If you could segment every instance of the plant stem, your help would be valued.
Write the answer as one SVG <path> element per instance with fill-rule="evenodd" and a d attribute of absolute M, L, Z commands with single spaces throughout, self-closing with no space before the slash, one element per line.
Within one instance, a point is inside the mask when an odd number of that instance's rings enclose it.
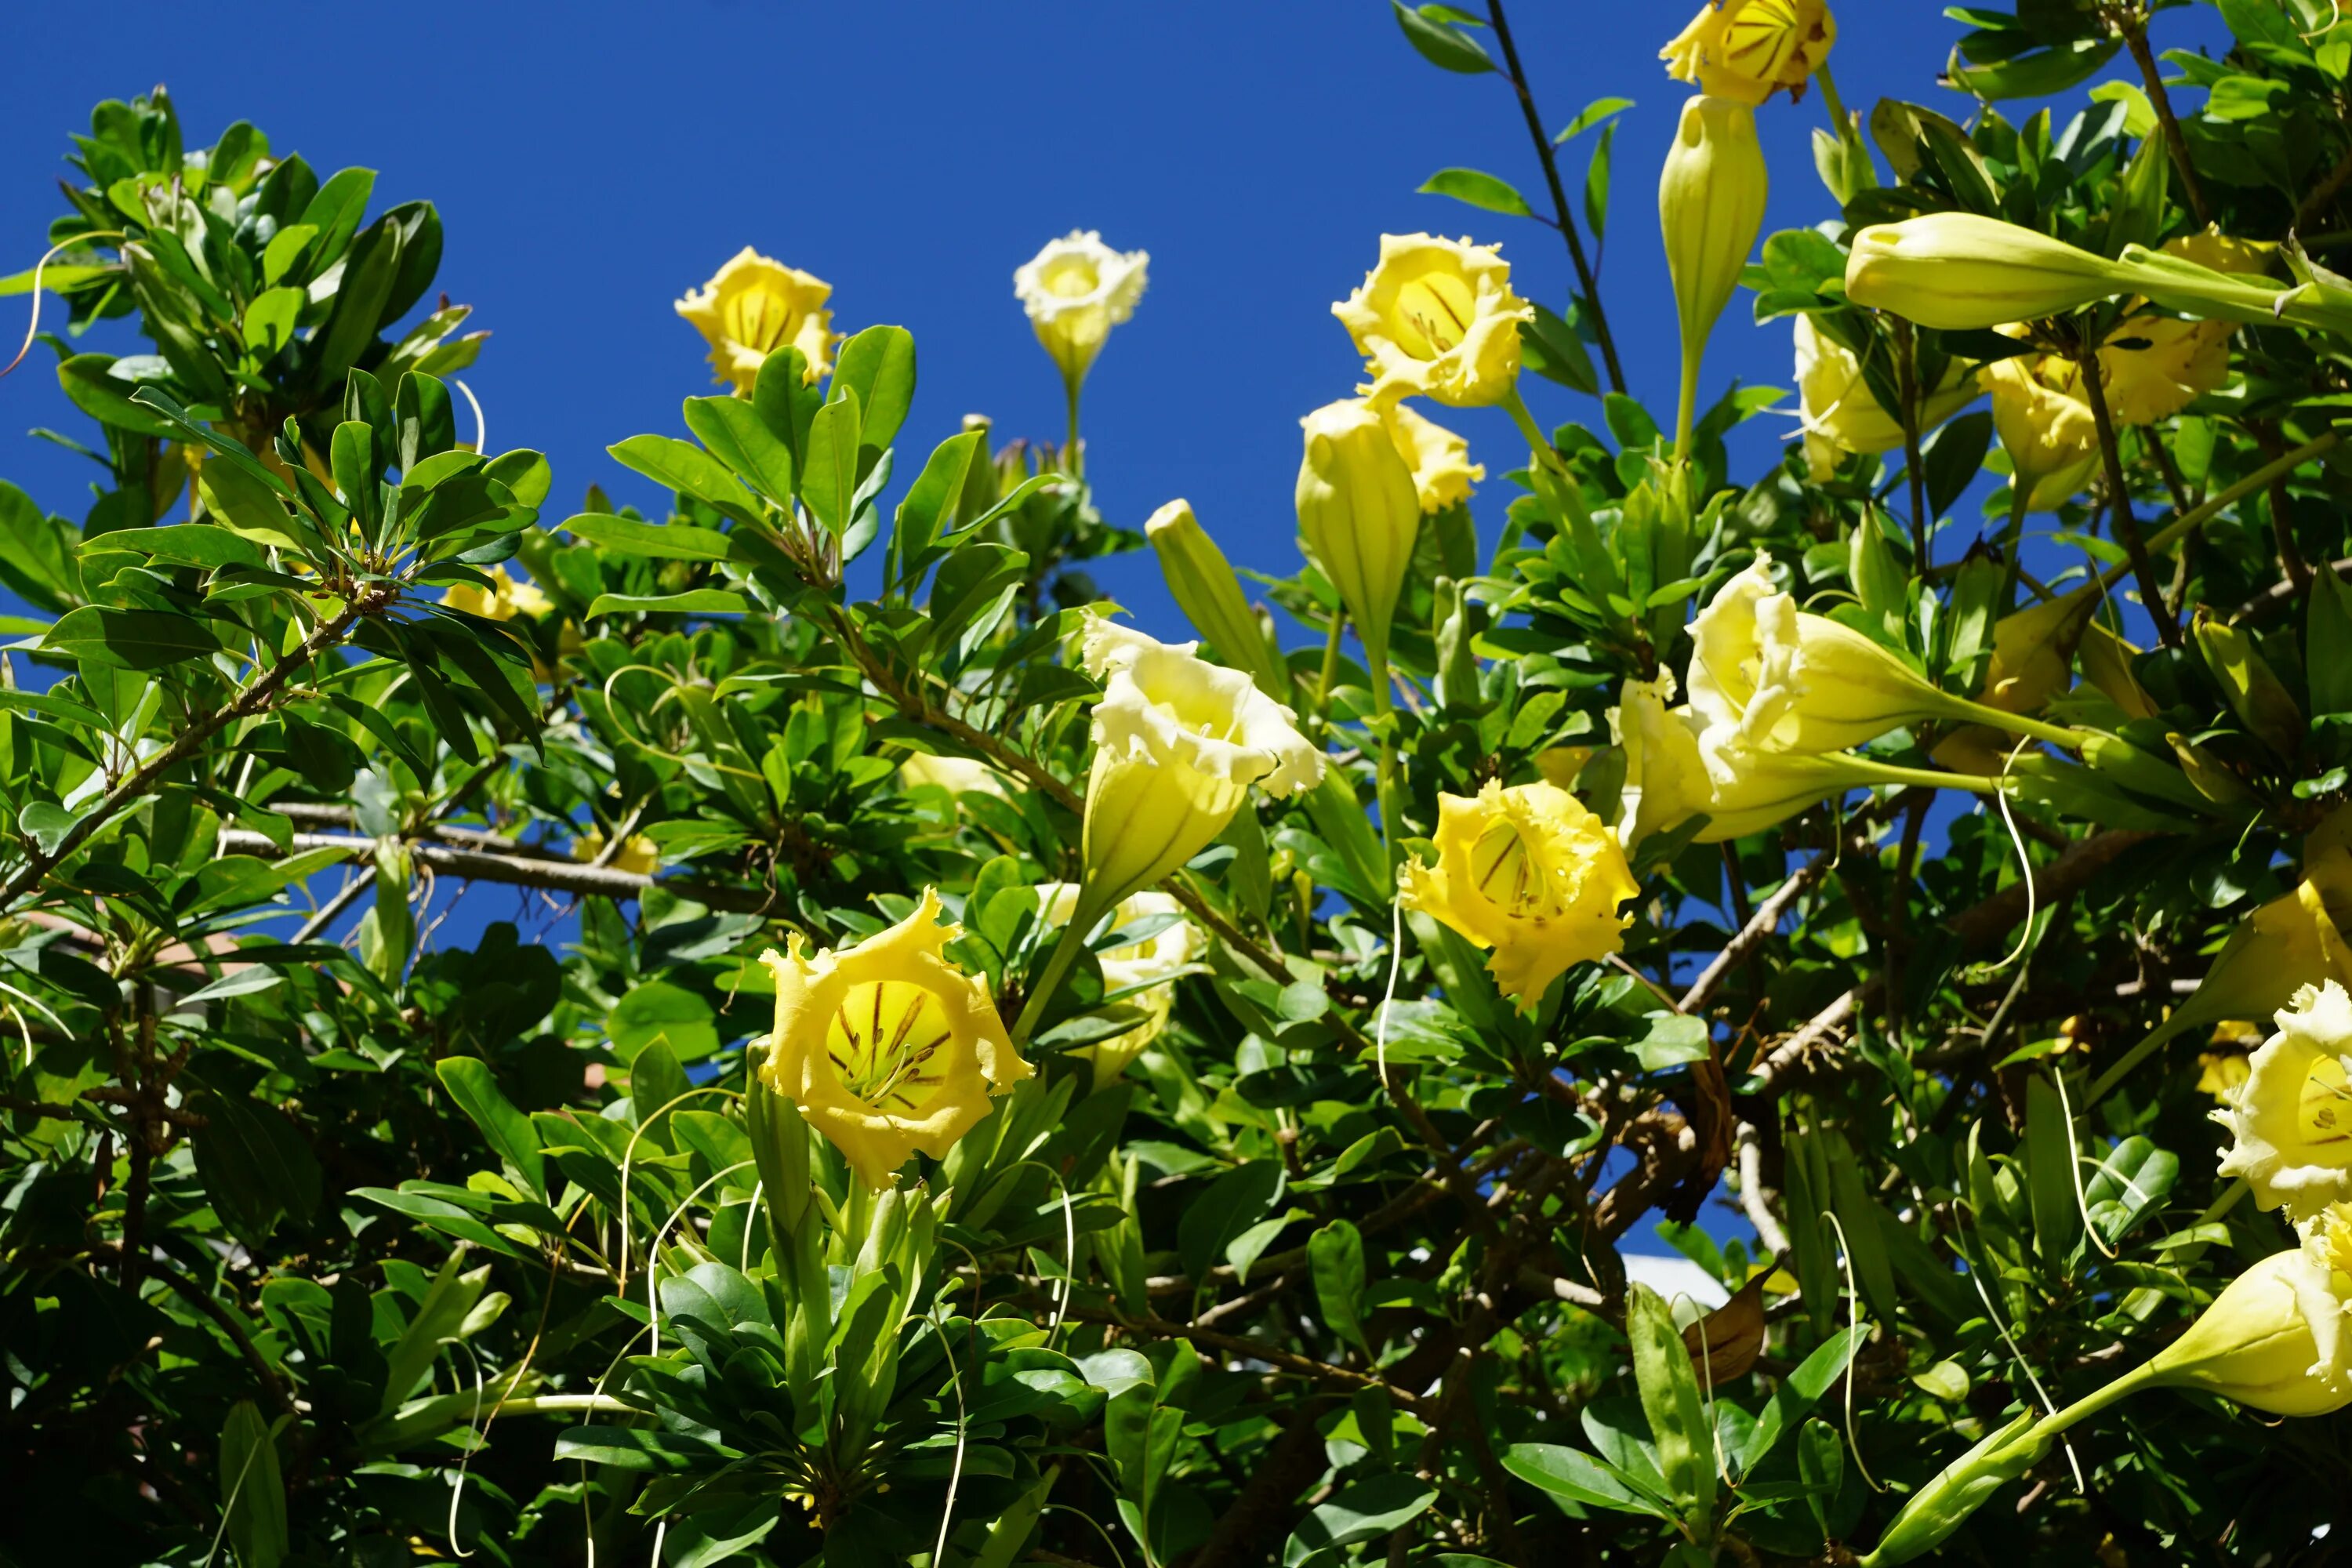
<path fill-rule="evenodd" d="M 2072 1405 L 2042 1418 L 2030 1430 L 2029 1437 L 2045 1441 L 2055 1437 L 2071 1426 L 2158 1380 L 2154 1363 L 2147 1363 L 2121 1375 Z"/>
<path fill-rule="evenodd" d="M 1858 756 L 1847 758 L 1853 766 L 1857 784 L 1878 784 L 1953 789 L 1987 795 L 2001 793 L 2000 780 L 1978 775 L 1956 773 L 1884 763 Z"/>
<path fill-rule="evenodd" d="M 1026 1045 L 1050 1001 L 1084 946 L 1086 935 L 1101 913 L 1082 887 L 1078 900 L 1048 957 L 1046 964 L 1027 998 L 1011 1033 L 1016 1046 Z"/>
<path fill-rule="evenodd" d="M 2005 730 L 2069 750 L 2079 750 L 2084 739 L 2078 731 L 1964 699 L 1948 697 L 1953 717 L 1971 722 Z"/>
<path fill-rule="evenodd" d="M 1696 401 L 1699 378 L 1703 363 L 1705 344 L 1703 341 L 1696 344 L 1685 344 L 1683 350 L 1674 456 L 1677 465 L 1687 461 L 1695 424 Z"/>
<path fill-rule="evenodd" d="M 1328 726 L 1332 692 L 1336 682 L 1339 655 L 1347 621 L 1345 610 L 1341 608 L 1334 611 L 1321 665 L 1318 688 L 1318 701 L 1324 710 L 1323 718 Z"/>
<path fill-rule="evenodd" d="M 2127 552 L 2145 607 L 2167 647 L 2182 647 L 2182 634 L 2168 605 L 2133 513 L 2116 433 L 2103 385 L 2103 373 L 2095 348 L 2084 348 L 2077 357 L 2084 395 L 2092 412 L 2104 461 L 2114 532 Z"/>
<path fill-rule="evenodd" d="M 1893 322 L 1903 437 L 1909 491 L 1915 571 L 1926 571 L 1931 566 L 1931 520 L 1927 517 L 1927 496 L 1919 438 L 1916 338 L 1911 323 L 1898 318 Z"/>
<path fill-rule="evenodd" d="M 1566 243 L 1585 303 L 1589 306 L 1595 334 L 1613 391 L 1624 392 L 1625 379 L 1598 290 L 1597 279 L 1588 262 L 1569 205 L 1551 142 L 1546 135 L 1500 0 L 1487 0 L 1488 17 L 1503 54 L 1507 73 L 1517 97 L 1548 184 L 1559 228 Z"/>
<path fill-rule="evenodd" d="M 2145 89 L 2154 108 L 2182 187 L 2200 224 L 2210 226 L 2213 219 L 2156 60 L 2147 40 L 2145 16 L 2126 18 L 2119 28 L 2126 45 L 2140 72 Z"/>
<path fill-rule="evenodd" d="M 2167 550 L 2230 506 L 2266 488 L 2274 480 L 2291 473 L 2294 468 L 2337 447 L 2343 437 L 2331 430 L 2289 452 L 2215 495 L 2147 537 L 2147 544 L 2151 552 Z M 2112 586 L 2132 569 L 2128 566 L 2112 567 L 2101 576 L 2102 585 Z"/>
<path fill-rule="evenodd" d="M 1067 420 L 1067 442 L 1064 456 L 1065 468 L 1075 478 L 1084 478 L 1084 461 L 1080 436 L 1080 405 L 1083 376 L 1066 374 L 1064 375 Z"/>

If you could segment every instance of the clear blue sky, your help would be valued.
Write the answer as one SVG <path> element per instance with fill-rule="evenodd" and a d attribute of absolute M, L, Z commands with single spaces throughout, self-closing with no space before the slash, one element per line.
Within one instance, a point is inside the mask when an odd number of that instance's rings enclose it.
<path fill-rule="evenodd" d="M 603 448 L 638 431 L 681 433 L 679 399 L 712 390 L 700 341 L 670 303 L 746 243 L 829 279 L 840 328 L 897 321 L 918 337 L 922 385 L 904 441 L 927 448 L 973 410 L 994 416 L 1000 436 L 1059 434 L 1059 385 L 1011 294 L 1011 272 L 1046 238 L 1081 226 L 1151 255 L 1150 293 L 1097 365 L 1088 394 L 1089 466 L 1106 515 L 1130 525 L 1182 494 L 1240 564 L 1291 571 L 1299 416 L 1351 388 L 1359 367 L 1329 308 L 1372 263 L 1381 232 L 1428 229 L 1503 243 L 1521 291 L 1559 308 L 1571 275 L 1556 235 L 1413 190 L 1440 166 L 1472 165 L 1510 179 L 1543 205 L 1526 130 L 1502 78 L 1446 75 L 1408 47 L 1381 0 L 1085 5 L 884 0 L 846 6 L 702 0 L 656 5 L 506 4 L 468 6 L 459 26 L 386 26 L 373 14 L 301 4 L 246 4 L 202 24 L 184 6 L 132 0 L 108 7 L 101 28 L 70 7 L 20 7 L 0 69 L 0 274 L 31 264 L 58 203 L 59 160 L 95 100 L 168 83 L 195 145 L 242 116 L 320 168 L 376 167 L 378 204 L 422 196 L 439 203 L 449 238 L 439 285 L 495 334 L 468 381 L 486 405 L 493 445 L 544 448 L 557 475 L 549 521 L 569 515 L 589 482 L 656 510 L 660 498 Z M 1601 96 L 1636 100 L 1620 132 L 1602 291 L 1639 397 L 1672 413 L 1674 318 L 1654 216 L 1656 170 L 1684 95 L 1654 59 L 1683 6 L 1518 0 L 1513 23 L 1549 128 Z M 1922 0 L 1849 0 L 1832 65 L 1852 106 L 1895 95 L 1963 115 L 1970 105 L 1933 79 L 1961 28 Z M 20 433 L 36 425 L 86 431 L 37 355 L 0 387 L 0 474 L 68 517 L 87 510 L 85 462 Z M 1760 112 L 1774 184 L 1767 231 L 1827 216 L 1807 140 L 1823 115 L 1814 98 Z M 1788 326 L 1749 327 L 1742 296 L 1717 335 L 1710 379 L 1790 384 Z M 1149 553 L 1105 563 L 1098 577 L 1152 631 L 1182 635 Z M 1448 415 L 1496 476 L 1525 458 L 1499 414 Z M 1600 420 L 1592 401 L 1529 377 L 1528 399 L 1544 420 Z M 2203 7 L 2161 18 L 2164 43 L 2208 42 L 2219 29 Z M 1767 416 L 1740 451 L 1752 478 L 1787 426 Z M 1492 483 L 1478 508 L 1491 528 L 1505 498 Z M 1568 152 L 1571 189 L 1580 183 L 1588 138 Z"/>

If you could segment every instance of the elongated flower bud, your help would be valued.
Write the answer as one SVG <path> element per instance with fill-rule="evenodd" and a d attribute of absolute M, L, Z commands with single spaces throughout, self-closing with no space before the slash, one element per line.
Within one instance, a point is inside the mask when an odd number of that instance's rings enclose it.
<path fill-rule="evenodd" d="M 1384 667 L 1391 622 L 1420 528 L 1422 510 L 1412 472 L 1373 404 L 1352 398 L 1328 405 L 1304 418 L 1305 451 L 1296 491 L 1298 522 L 1308 549 L 1334 584 L 1375 667 Z M 1385 679 L 1381 668 L 1374 668 L 1374 680 Z"/>
<path fill-rule="evenodd" d="M 1981 1441 L 1913 1495 L 1883 1535 L 1877 1547 L 1862 1560 L 1864 1568 L 1885 1568 L 1915 1560 L 1937 1547 L 2000 1487 L 2031 1468 L 2048 1451 L 2051 1438 L 2035 1435 L 2036 1415 L 2030 1410 Z"/>
<path fill-rule="evenodd" d="M 1221 660 L 1249 674 L 1261 690 L 1277 701 L 1287 695 L 1287 682 L 1225 556 L 1201 526 L 1188 501 L 1177 499 L 1162 506 L 1146 523 L 1145 533 L 1158 556 L 1170 591 L 1192 627 L 1205 638 Z"/>
<path fill-rule="evenodd" d="M 1864 228 L 1854 237 L 1847 272 L 1847 295 L 1857 305 L 1886 310 L 1923 326 L 1949 330 L 1979 329 L 2054 315 L 2114 295 L 2135 291 L 2131 272 L 2114 262 L 2020 226 L 1970 214 L 1943 213 Z"/>
<path fill-rule="evenodd" d="M 1686 401 L 1709 334 L 1738 283 L 1761 226 L 1768 189 L 1768 169 L 1755 132 L 1753 108 L 1737 100 L 1701 95 L 1687 100 L 1660 178 L 1659 210 L 1668 266 L 1675 291 L 1683 347 Z"/>
<path fill-rule="evenodd" d="M 2248 637 L 2238 628 L 2213 619 L 2200 611 L 2193 622 L 2193 635 L 2207 665 L 2220 683 L 2231 706 L 2249 731 L 2281 757 L 2291 760 L 2299 754 L 2307 728 L 2299 706 Z"/>

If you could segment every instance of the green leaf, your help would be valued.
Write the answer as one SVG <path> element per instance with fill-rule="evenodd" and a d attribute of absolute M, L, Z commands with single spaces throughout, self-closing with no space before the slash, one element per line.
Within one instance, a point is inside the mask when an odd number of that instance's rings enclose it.
<path fill-rule="evenodd" d="M 102 353 L 82 353 L 63 361 L 58 369 L 60 386 L 75 405 L 102 423 L 141 436 L 165 439 L 176 433 L 171 424 L 132 402 L 132 395 L 142 383 L 161 379 L 168 373 L 160 361 L 138 357 L 121 359 Z"/>
<path fill-rule="evenodd" d="M 1628 1289 L 1626 1327 L 1641 1402 L 1657 1448 L 1661 1473 L 1687 1521 L 1711 1520 L 1717 1477 L 1713 1425 L 1706 1414 L 1688 1350 L 1664 1300 L 1643 1284 L 1635 1283 Z"/>
<path fill-rule="evenodd" d="M 290 1552 L 286 1496 L 273 1428 L 251 1400 L 241 1400 L 231 1406 L 222 1430 L 219 1450 L 219 1470 L 225 1532 L 240 1568 L 278 1568 Z"/>
<path fill-rule="evenodd" d="M 818 409 L 811 423 L 802 479 L 802 499 L 813 517 L 837 539 L 846 531 L 852 516 L 857 477 L 857 455 L 861 440 L 859 409 L 855 392 L 846 392 Z"/>
<path fill-rule="evenodd" d="M 1859 1324 L 1835 1331 L 1784 1380 L 1759 1416 L 1755 1428 L 1738 1459 L 1740 1473 L 1752 1473 L 1788 1431 L 1793 1428 L 1825 1392 L 1844 1375 L 1854 1353 L 1870 1334 L 1868 1325 Z"/>
<path fill-rule="evenodd" d="M 610 613 L 648 614 L 742 615 L 749 612 L 750 605 L 740 594 L 716 589 L 697 589 L 667 595 L 636 595 L 606 594 L 598 595 L 587 610 L 587 618 L 593 619 Z"/>
<path fill-rule="evenodd" d="M 791 448 L 770 431 L 750 402 L 732 396 L 702 396 L 685 400 L 684 419 L 694 435 L 714 456 L 779 506 L 788 506 L 793 499 L 795 469 Z"/>
<path fill-rule="evenodd" d="M 435 1065 L 440 1081 L 487 1138 L 494 1150 L 520 1173 L 527 1189 L 535 1196 L 546 1196 L 541 1147 L 532 1122 L 502 1094 L 488 1064 L 471 1056 L 448 1056 Z"/>
<path fill-rule="evenodd" d="M 1611 192 L 1614 137 L 1618 127 L 1613 123 L 1604 128 L 1597 142 L 1589 163 L 1583 195 L 1585 220 L 1598 241 L 1605 237 Z"/>
<path fill-rule="evenodd" d="M 1635 106 L 1634 100 L 1617 97 L 1604 97 L 1591 102 L 1553 138 L 1554 145 L 1562 145 L 1593 126 Z"/>
<path fill-rule="evenodd" d="M 1309 1510 L 1284 1548 L 1284 1568 L 1298 1568 L 1311 1558 L 1345 1547 L 1390 1536 L 1427 1510 L 1439 1494 L 1417 1477 L 1391 1473 L 1362 1479 Z"/>
<path fill-rule="evenodd" d="M 1625 1483 L 1611 1467 L 1580 1450 L 1554 1445 L 1519 1444 L 1506 1449 L 1500 1461 L 1509 1473 L 1546 1492 L 1579 1505 L 1668 1518 L 1668 1511 Z"/>
<path fill-rule="evenodd" d="M 262 361 L 269 359 L 294 339 L 299 315 L 307 298 L 305 291 L 298 288 L 272 288 L 255 297 L 246 307 L 241 330 L 247 350 Z"/>
<path fill-rule="evenodd" d="M 606 1019 L 607 1037 L 625 1065 L 655 1040 L 667 1040 L 679 1060 L 696 1060 L 716 1050 L 720 1041 L 709 1005 L 695 994 L 659 979 L 638 984 L 623 996 Z"/>
<path fill-rule="evenodd" d="M 684 524 L 657 525 L 609 513 L 587 513 L 570 519 L 560 527 L 580 540 L 619 554 L 645 558 L 710 562 L 728 560 L 733 548 L 728 533 Z"/>
<path fill-rule="evenodd" d="M 912 334 L 900 326 L 876 325 L 858 332 L 844 344 L 836 357 L 832 384 L 836 396 L 844 389 L 855 392 L 861 413 L 859 440 L 862 446 L 881 448 L 889 447 L 910 408 L 916 384 L 916 348 Z"/>
<path fill-rule="evenodd" d="M 707 503 L 729 517 L 757 525 L 761 518 L 756 505 L 727 467 L 699 447 L 667 436 L 642 435 L 627 438 L 607 449 L 622 464 L 678 492 Z"/>
<path fill-rule="evenodd" d="M 1417 188 L 1418 193 L 1445 195 L 1483 210 L 1512 216 L 1533 217 L 1534 213 L 1522 195 L 1507 182 L 1477 170 L 1459 167 L 1439 170 Z"/>
<path fill-rule="evenodd" d="M 222 651 L 224 646 L 205 623 L 170 612 L 85 606 L 69 613 L 52 626 L 43 639 L 42 647 L 72 658 L 116 664 L 141 670 L 158 669 Z"/>
<path fill-rule="evenodd" d="M 1524 367 L 1549 380 L 1590 395 L 1599 395 L 1600 384 L 1595 368 L 1576 329 L 1562 318 L 1540 304 L 1534 304 L 1534 319 L 1518 325 Z"/>
<path fill-rule="evenodd" d="M 2352 712 L 2352 589 L 2331 569 L 2315 573 L 2307 609 L 2305 660 L 2311 708 L 2315 717 Z"/>
<path fill-rule="evenodd" d="M 1644 1070 L 1656 1071 L 1704 1059 L 1711 1054 L 1710 1035 L 1705 1019 L 1661 1011 L 1650 1015 L 1651 1026 L 1648 1034 L 1633 1047 L 1636 1058 Z"/>
<path fill-rule="evenodd" d="M 306 1224 L 317 1212 L 322 1194 L 322 1172 L 308 1141 L 289 1117 L 275 1106 L 241 1095 L 214 1093 L 195 1097 L 196 1108 L 206 1121 L 193 1136 L 196 1167 L 208 1199 L 232 1233 L 257 1253 L 282 1215 Z"/>
<path fill-rule="evenodd" d="M 1220 1175 L 1185 1211 L 1178 1229 L 1178 1248 L 1186 1271 L 1194 1280 L 1202 1280 L 1223 1257 L 1231 1242 L 1265 1217 L 1278 1199 L 1285 1184 L 1284 1170 L 1278 1161 L 1264 1160 L 1240 1164 Z"/>
<path fill-rule="evenodd" d="M 1367 1276 L 1363 1244 L 1357 1227 L 1345 1219 L 1335 1219 L 1314 1233 L 1307 1243 L 1313 1281 L 1326 1324 L 1369 1357 L 1372 1354 L 1362 1327 L 1361 1311 Z"/>
<path fill-rule="evenodd" d="M 2037 1252 L 2051 1265 L 2062 1263 L 2081 1237 L 2081 1217 L 2074 1184 L 2074 1151 L 2068 1116 L 2061 1097 L 2047 1076 L 2037 1073 L 2027 1081 L 2027 1121 L 2025 1146 L 2030 1202 Z"/>
<path fill-rule="evenodd" d="M 1461 74 L 1478 74 L 1497 69 L 1483 47 L 1455 28 L 1432 19 L 1421 11 L 1409 7 L 1398 0 L 1391 0 L 1392 11 L 1409 43 L 1426 59 L 1443 68 Z"/>
<path fill-rule="evenodd" d="M 54 855 L 79 819 L 60 805 L 35 800 L 26 805 L 18 813 L 17 825 L 22 834 L 35 845 L 38 852 L 45 857 Z"/>

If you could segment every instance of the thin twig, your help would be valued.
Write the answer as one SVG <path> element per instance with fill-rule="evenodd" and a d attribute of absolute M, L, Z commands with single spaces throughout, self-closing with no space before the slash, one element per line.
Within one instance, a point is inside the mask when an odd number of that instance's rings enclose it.
<path fill-rule="evenodd" d="M 2113 531 L 2126 550 L 2146 608 L 2167 647 L 2182 647 L 2182 634 L 2159 583 L 2146 542 L 2139 531 L 2132 508 L 2116 432 L 2103 384 L 2103 373 L 2095 348 L 2084 348 L 2077 359 L 2086 402 L 2090 405 L 2104 461 Z"/>
<path fill-rule="evenodd" d="M 2200 226 L 2210 226 L 2212 216 L 2158 67 L 2146 36 L 2146 16 L 2135 16 L 2125 18 L 2119 26 L 2125 43 L 2139 70 L 2145 89 L 2154 107 L 2176 170 Z"/>
<path fill-rule="evenodd" d="M 1590 267 L 1569 205 L 1552 144 L 1545 132 L 1500 0 L 1487 0 L 1488 16 L 1540 162 L 1557 216 L 1556 226 L 1564 237 L 1594 330 L 1612 389 L 1622 393 L 1625 387 L 1625 379 L 1598 290 L 1597 278 Z"/>

